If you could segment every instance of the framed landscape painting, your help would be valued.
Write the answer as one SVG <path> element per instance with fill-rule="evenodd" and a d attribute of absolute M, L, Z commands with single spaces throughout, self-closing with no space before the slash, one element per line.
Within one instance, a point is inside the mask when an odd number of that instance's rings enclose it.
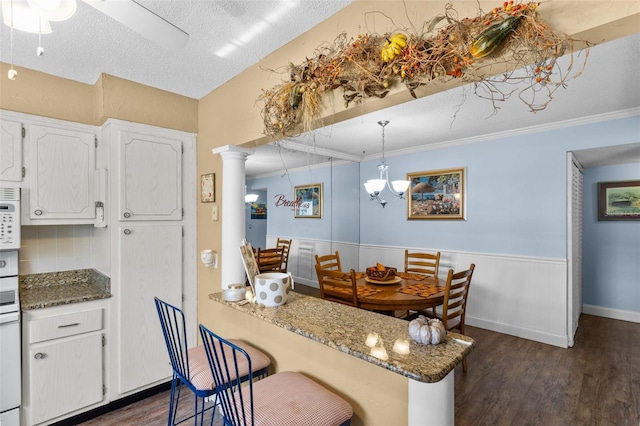
<path fill-rule="evenodd" d="M 598 221 L 625 220 L 640 220 L 640 180 L 633 181 L 598 182 Z"/>
<path fill-rule="evenodd" d="M 307 185 L 294 187 L 295 198 L 294 211 L 294 218 L 322 218 L 322 207 L 323 187 L 322 183 L 318 183 Z"/>
<path fill-rule="evenodd" d="M 408 219 L 441 219 L 465 220 L 465 168 L 454 168 L 438 170 L 408 173 L 406 178 L 411 182 L 407 193 Z"/>

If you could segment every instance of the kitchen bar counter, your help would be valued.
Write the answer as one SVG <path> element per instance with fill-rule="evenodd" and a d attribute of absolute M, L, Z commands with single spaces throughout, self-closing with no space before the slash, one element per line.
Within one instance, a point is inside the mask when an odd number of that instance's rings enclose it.
<path fill-rule="evenodd" d="M 83 302 L 111 297 L 110 288 L 110 278 L 92 269 L 83 269 L 57 272 L 21 275 L 19 277 L 21 310 L 28 310 L 44 308 L 73 303 Z"/>
<path fill-rule="evenodd" d="M 242 304 L 224 301 L 221 293 L 215 293 L 208 296 L 213 300 L 315 341 L 419 382 L 432 383 L 442 380 L 475 346 L 475 341 L 469 337 L 454 333 L 449 333 L 444 342 L 438 345 L 423 345 L 411 340 L 408 331 L 408 322 L 404 320 L 292 292 L 286 305 L 275 308 L 267 308 L 249 304 Z M 372 333 L 377 334 L 380 338 L 388 359 L 384 360 L 372 355 L 372 349 L 366 345 L 367 337 Z M 404 339 L 410 343 L 410 353 L 406 355 L 399 354 L 393 351 L 395 339 Z"/>

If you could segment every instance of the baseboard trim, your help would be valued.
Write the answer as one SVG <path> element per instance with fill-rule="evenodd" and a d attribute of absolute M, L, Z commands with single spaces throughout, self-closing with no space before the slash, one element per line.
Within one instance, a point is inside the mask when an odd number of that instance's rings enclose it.
<path fill-rule="evenodd" d="M 170 381 L 144 390 L 116 400 L 104 405 L 88 411 L 60 421 L 51 425 L 53 426 L 73 426 L 92 419 L 134 403 L 170 389 L 171 387 L 171 381 Z"/>
<path fill-rule="evenodd" d="M 583 313 L 612 319 L 621 320 L 637 323 L 640 323 L 640 312 L 627 311 L 599 306 L 585 304 L 583 307 Z"/>
<path fill-rule="evenodd" d="M 521 338 L 564 348 L 568 348 L 568 341 L 567 336 L 552 334 L 535 330 L 518 327 L 512 325 L 499 323 L 482 319 L 467 316 L 464 322 L 468 325 Z"/>

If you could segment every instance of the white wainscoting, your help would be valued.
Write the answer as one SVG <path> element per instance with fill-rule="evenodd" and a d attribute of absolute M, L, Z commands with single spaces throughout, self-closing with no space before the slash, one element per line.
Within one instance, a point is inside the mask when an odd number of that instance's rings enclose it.
<path fill-rule="evenodd" d="M 547 259 L 460 252 L 442 252 L 438 276 L 444 280 L 449 269 L 459 270 L 468 268 L 471 263 L 476 264 L 469 295 L 466 319 L 467 324 L 490 330 L 562 347 L 567 347 L 567 275 L 565 259 Z M 360 269 L 373 265 L 377 262 L 403 269 L 404 261 L 404 248 L 360 245 Z M 409 248 L 410 250 L 434 252 L 438 250 L 426 248 Z"/>
<path fill-rule="evenodd" d="M 459 270 L 466 268 L 473 262 L 476 266 L 469 295 L 466 324 L 561 347 L 568 347 L 567 314 L 567 268 L 565 259 L 534 258 L 492 254 L 441 251 L 439 277 L 444 280 L 449 269 Z M 404 263 L 404 247 L 374 246 L 316 240 L 300 240 L 292 237 L 292 247 L 289 263 L 289 271 L 293 273 L 295 282 L 318 288 L 314 268 L 316 254 L 323 255 L 339 251 L 343 269 L 353 268 L 360 271 L 379 262 L 402 270 Z M 267 236 L 267 247 L 275 246 L 277 238 Z M 417 251 L 437 251 L 430 248 L 408 248 Z"/>
<path fill-rule="evenodd" d="M 321 256 L 334 253 L 335 251 L 339 251 L 342 268 L 348 270 L 352 268 L 358 271 L 359 265 L 359 245 L 354 243 L 346 243 L 333 241 L 319 240 L 301 239 L 294 237 L 281 235 L 280 238 L 288 239 L 292 239 L 287 270 L 293 274 L 294 282 L 312 287 L 318 288 L 317 276 L 315 270 L 315 254 Z M 278 236 L 270 236 L 268 235 L 266 239 L 266 247 L 275 247 L 277 242 Z"/>

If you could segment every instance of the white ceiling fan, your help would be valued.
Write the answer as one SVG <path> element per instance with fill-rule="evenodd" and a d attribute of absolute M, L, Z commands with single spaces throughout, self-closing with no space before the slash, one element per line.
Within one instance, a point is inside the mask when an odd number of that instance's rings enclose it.
<path fill-rule="evenodd" d="M 179 49 L 185 46 L 189 38 L 189 34 L 135 1 L 131 0 L 82 0 L 87 4 L 91 6 L 133 30 L 162 47 L 171 51 Z"/>
<path fill-rule="evenodd" d="M 126 26 L 165 49 L 171 51 L 179 49 L 185 46 L 189 38 L 187 33 L 160 16 L 133 0 L 82 0 L 87 4 Z M 3 23 L 8 26 L 21 31 L 43 34 L 51 33 L 50 21 L 63 21 L 68 19 L 76 12 L 76 0 L 2 0 Z"/>

